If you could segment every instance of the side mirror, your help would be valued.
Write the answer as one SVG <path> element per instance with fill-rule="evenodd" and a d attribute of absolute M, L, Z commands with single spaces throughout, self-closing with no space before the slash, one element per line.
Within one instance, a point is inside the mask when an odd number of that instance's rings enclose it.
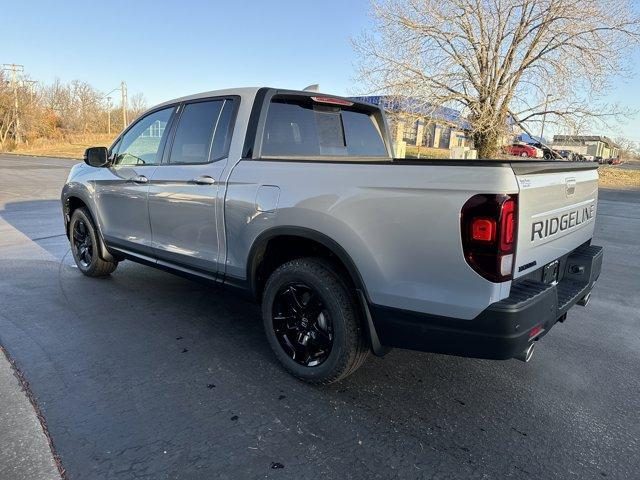
<path fill-rule="evenodd" d="M 84 162 L 90 166 L 99 168 L 108 166 L 109 162 L 108 155 L 108 149 L 105 147 L 91 147 L 86 149 L 84 155 Z"/>

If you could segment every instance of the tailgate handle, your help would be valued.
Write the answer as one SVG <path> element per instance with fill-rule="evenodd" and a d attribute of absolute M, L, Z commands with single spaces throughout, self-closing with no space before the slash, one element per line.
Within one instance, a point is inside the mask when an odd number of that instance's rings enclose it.
<path fill-rule="evenodd" d="M 575 194 L 575 191 L 576 181 L 575 177 L 569 177 L 571 178 L 566 178 L 565 182 L 566 184 L 566 190 L 565 192 L 567 197 L 568 197 Z"/>

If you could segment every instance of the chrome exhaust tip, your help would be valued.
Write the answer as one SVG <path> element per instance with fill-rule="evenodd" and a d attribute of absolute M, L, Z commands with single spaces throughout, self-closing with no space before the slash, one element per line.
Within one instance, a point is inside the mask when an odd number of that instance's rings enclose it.
<path fill-rule="evenodd" d="M 591 292 L 590 292 L 587 294 L 581 299 L 577 302 L 578 305 L 583 306 L 587 306 L 590 300 L 591 294 Z"/>
<path fill-rule="evenodd" d="M 532 358 L 535 347 L 535 343 L 531 343 L 527 348 L 518 354 L 513 358 L 515 358 L 526 363 L 528 363 L 531 359 Z"/>

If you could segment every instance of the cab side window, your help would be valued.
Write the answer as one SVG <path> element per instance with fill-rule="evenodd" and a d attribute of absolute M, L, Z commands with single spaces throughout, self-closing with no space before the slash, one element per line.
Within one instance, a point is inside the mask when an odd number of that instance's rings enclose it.
<path fill-rule="evenodd" d="M 234 108 L 234 101 L 227 99 L 216 100 L 192 103 L 185 105 L 180 117 L 171 149 L 170 164 L 202 164 L 215 161 L 224 158 L 228 153 L 231 136 L 231 124 Z"/>
<path fill-rule="evenodd" d="M 208 163 L 212 137 L 224 100 L 216 100 L 218 101 L 198 102 L 185 105 L 180 117 L 171 149 L 170 164 L 199 164 Z"/>
<path fill-rule="evenodd" d="M 168 133 L 167 126 L 175 107 L 170 107 L 152 113 L 141 119 L 129 129 L 122 138 L 117 146 L 113 161 L 114 165 L 134 165 L 138 166 L 145 165 L 154 165 L 160 163 L 159 150 L 165 139 Z"/>

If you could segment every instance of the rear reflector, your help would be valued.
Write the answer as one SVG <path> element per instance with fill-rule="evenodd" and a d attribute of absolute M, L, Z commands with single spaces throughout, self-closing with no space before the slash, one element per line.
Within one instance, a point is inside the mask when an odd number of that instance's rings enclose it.
<path fill-rule="evenodd" d="M 507 254 L 509 255 L 504 255 L 500 257 L 500 274 L 503 276 L 507 276 L 511 275 L 513 268 L 513 254 Z"/>
<path fill-rule="evenodd" d="M 311 96 L 312 100 L 318 103 L 331 104 L 345 106 L 352 106 L 353 102 L 341 99 L 329 97 L 327 97 Z"/>
<path fill-rule="evenodd" d="M 541 333 L 543 332 L 543 328 L 540 326 L 535 326 L 529 333 L 529 339 L 531 339 L 537 336 Z"/>

